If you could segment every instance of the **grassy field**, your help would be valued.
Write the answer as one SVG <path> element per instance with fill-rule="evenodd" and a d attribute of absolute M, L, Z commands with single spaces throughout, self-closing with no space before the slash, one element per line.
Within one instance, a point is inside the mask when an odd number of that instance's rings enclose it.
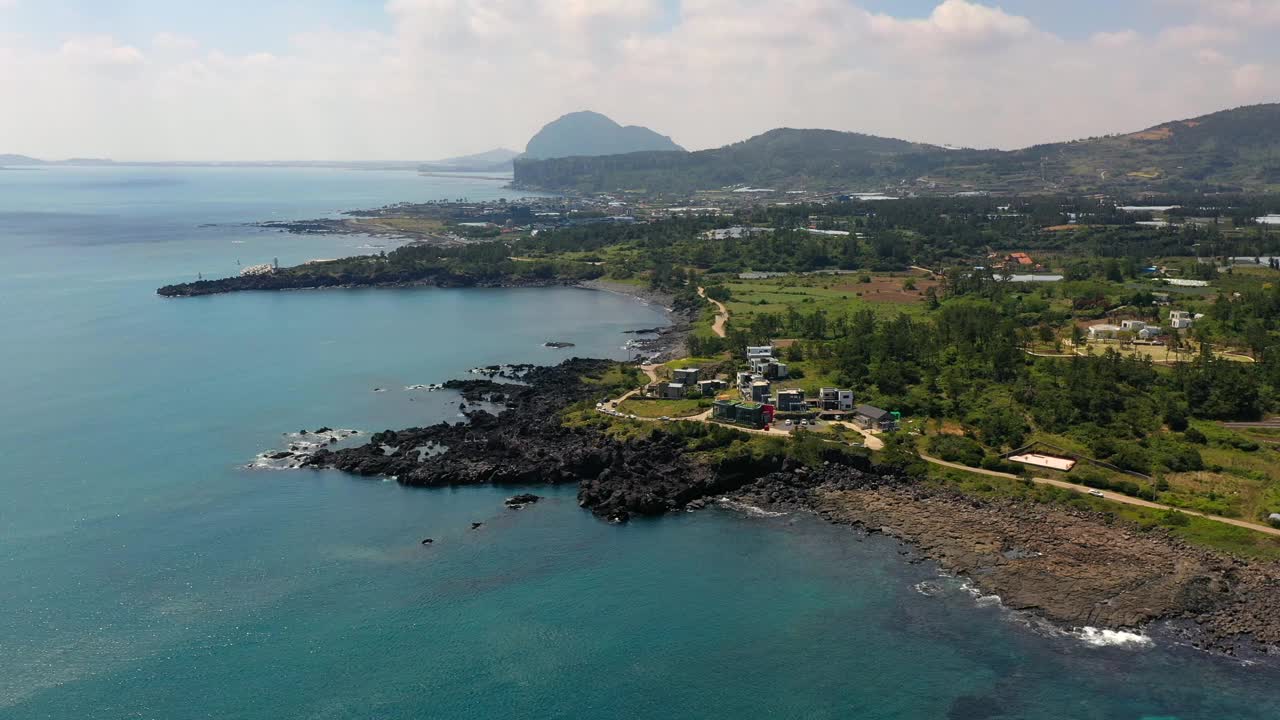
<path fill-rule="evenodd" d="M 894 317 L 902 313 L 920 315 L 928 311 L 924 290 L 936 283 L 921 276 L 904 273 L 875 275 L 865 274 L 790 276 L 756 280 L 737 280 L 727 284 L 732 298 L 726 305 L 734 322 L 748 322 L 751 316 L 758 313 L 785 314 L 792 305 L 800 312 L 809 313 L 818 309 L 825 310 L 830 317 L 838 317 L 859 310 L 869 310 L 882 317 Z M 903 283 L 909 279 L 915 284 L 915 290 L 903 290 Z"/>
<path fill-rule="evenodd" d="M 712 407 L 710 399 L 696 400 L 675 400 L 640 398 L 630 398 L 622 403 L 617 409 L 624 414 L 633 414 L 638 417 L 649 418 L 672 417 L 672 418 L 689 417 L 701 414 Z"/>
<path fill-rule="evenodd" d="M 1112 349 L 1124 355 L 1149 358 L 1153 363 L 1165 363 L 1190 362 L 1200 355 L 1198 345 L 1195 350 L 1181 350 L 1177 352 L 1172 352 L 1163 345 L 1123 345 L 1118 342 L 1091 342 L 1079 349 L 1082 354 L 1086 354 L 1091 351 L 1095 354 L 1101 354 L 1107 349 Z M 1237 362 L 1254 362 L 1253 358 L 1230 351 L 1215 351 L 1214 355 L 1219 358 Z"/>

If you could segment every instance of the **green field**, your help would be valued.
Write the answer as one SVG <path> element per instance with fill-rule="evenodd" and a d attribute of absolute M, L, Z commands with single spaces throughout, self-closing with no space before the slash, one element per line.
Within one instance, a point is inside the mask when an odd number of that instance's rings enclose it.
<path fill-rule="evenodd" d="M 640 398 L 630 398 L 618 406 L 618 411 L 629 415 L 633 414 L 638 417 L 649 418 L 671 417 L 676 418 L 696 416 L 710 409 L 711 403 L 710 399 L 698 400 L 675 400 Z"/>

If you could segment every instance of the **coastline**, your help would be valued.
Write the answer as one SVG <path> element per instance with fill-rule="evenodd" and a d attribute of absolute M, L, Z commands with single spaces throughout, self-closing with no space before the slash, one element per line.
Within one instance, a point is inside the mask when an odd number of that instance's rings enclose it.
<path fill-rule="evenodd" d="M 823 468 L 807 479 L 770 476 L 729 496 L 731 500 L 770 512 L 811 512 L 828 522 L 894 538 L 919 557 L 970 583 L 975 596 L 1048 623 L 1067 633 L 1107 632 L 1140 635 L 1157 628 L 1177 626 L 1180 639 L 1195 648 L 1232 657 L 1270 656 L 1280 650 L 1280 599 L 1273 590 L 1280 584 L 1280 568 L 1274 563 L 1249 561 L 1191 546 L 1162 529 L 1144 530 L 1096 512 L 1013 501 L 985 501 L 918 482 L 851 485 L 836 471 Z"/>
<path fill-rule="evenodd" d="M 723 500 L 766 513 L 805 511 L 831 522 L 893 537 L 911 548 L 910 555 L 935 561 L 941 569 L 965 579 L 986 600 L 1043 620 L 1066 632 L 1142 633 L 1163 623 L 1182 623 L 1193 629 L 1181 635 L 1194 647 L 1231 656 L 1269 653 L 1280 647 L 1280 568 L 1276 563 L 1250 562 L 1188 545 L 1162 529 L 1144 530 L 1097 512 L 1014 501 L 985 501 L 940 488 L 855 456 L 832 452 L 804 462 L 791 455 L 691 457 L 689 440 L 711 441 L 702 425 L 678 424 L 636 437 L 615 437 L 604 419 L 549 424 L 546 420 L 601 394 L 598 381 L 618 365 L 604 361 L 575 359 L 554 367 L 533 368 L 518 378 L 520 386 L 488 379 L 446 382 L 471 405 L 466 422 L 378 433 L 363 447 L 315 450 L 293 458 L 300 467 L 339 470 L 358 476 L 392 478 L 404 485 L 419 487 L 577 485 L 579 506 L 610 522 L 702 509 Z M 423 446 L 443 446 L 449 451 L 423 460 L 416 451 Z M 736 441 L 738 434 L 726 429 L 727 435 L 713 439 L 718 447 Z M 504 408 L 497 416 L 478 408 L 483 402 Z"/>

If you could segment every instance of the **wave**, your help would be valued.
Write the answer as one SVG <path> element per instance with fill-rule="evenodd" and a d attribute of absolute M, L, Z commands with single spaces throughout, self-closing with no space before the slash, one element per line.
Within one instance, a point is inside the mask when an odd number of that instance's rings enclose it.
<path fill-rule="evenodd" d="M 1086 626 L 1071 631 L 1067 634 L 1093 647 L 1109 647 L 1138 648 L 1151 647 L 1155 642 L 1149 637 L 1140 633 L 1091 627 Z"/>
<path fill-rule="evenodd" d="M 784 512 L 769 511 L 759 507 L 726 498 L 721 498 L 717 501 L 725 507 L 735 510 L 754 517 L 783 517 L 789 514 Z"/>

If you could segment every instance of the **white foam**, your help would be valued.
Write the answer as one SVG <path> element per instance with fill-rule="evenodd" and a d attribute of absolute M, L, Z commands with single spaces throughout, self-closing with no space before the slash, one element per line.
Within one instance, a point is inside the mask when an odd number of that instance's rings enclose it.
<path fill-rule="evenodd" d="M 726 498 L 720 498 L 717 502 L 726 507 L 754 517 L 783 517 L 789 513 L 782 512 L 768 511 L 758 507 Z"/>
<path fill-rule="evenodd" d="M 1101 647 L 1143 648 L 1154 645 L 1154 641 L 1150 638 L 1139 633 L 1124 631 L 1095 628 L 1086 626 L 1072 631 L 1070 635 L 1090 646 Z"/>
<path fill-rule="evenodd" d="M 943 590 L 942 584 L 932 581 L 923 581 L 912 586 L 917 592 L 927 597 L 933 597 Z"/>

